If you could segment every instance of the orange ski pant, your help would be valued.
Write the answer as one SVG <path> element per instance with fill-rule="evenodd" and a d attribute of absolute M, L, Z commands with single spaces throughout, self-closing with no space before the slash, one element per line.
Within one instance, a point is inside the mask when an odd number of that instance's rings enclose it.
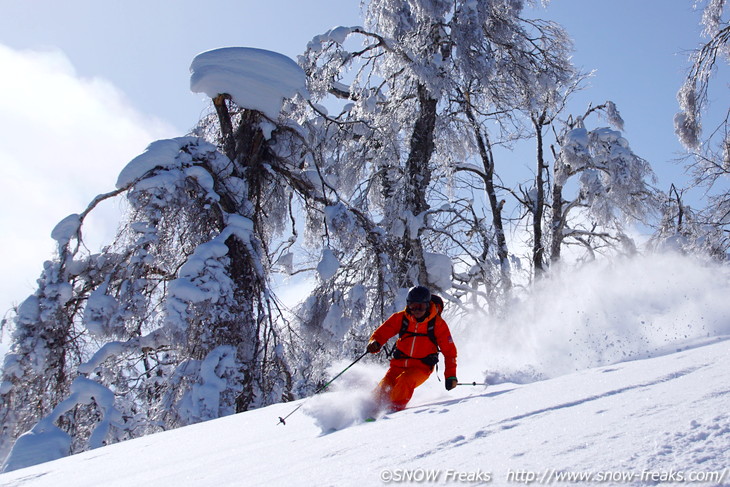
<path fill-rule="evenodd" d="M 388 371 L 379 384 L 378 393 L 378 398 L 381 404 L 389 404 L 391 410 L 398 411 L 404 409 L 410 400 L 413 394 L 415 389 L 427 380 L 431 373 L 431 369 L 427 369 L 419 367 L 401 367 L 391 365 Z"/>

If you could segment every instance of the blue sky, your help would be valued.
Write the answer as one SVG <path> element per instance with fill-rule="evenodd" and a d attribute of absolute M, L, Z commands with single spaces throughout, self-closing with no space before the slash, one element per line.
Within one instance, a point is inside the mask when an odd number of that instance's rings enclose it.
<path fill-rule="evenodd" d="M 3 229 L 2 254 L 16 257 L 1 264 L 0 307 L 3 311 L 33 291 L 33 283 L 54 247 L 49 235 L 54 224 L 70 213 L 82 211 L 94 195 L 111 190 L 120 168 L 155 139 L 185 134 L 209 107 L 204 95 L 189 92 L 189 65 L 196 53 L 223 46 L 245 46 L 274 50 L 296 59 L 311 38 L 337 25 L 360 25 L 359 0 L 243 0 L 173 0 L 0 0 L 0 62 L 3 66 L 0 89 L 0 225 Z M 685 184 L 682 167 L 671 162 L 682 150 L 673 133 L 672 117 L 677 110 L 675 95 L 685 74 L 687 52 L 699 44 L 699 13 L 692 9 L 693 0 L 555 0 L 534 16 L 556 20 L 564 26 L 576 43 L 575 63 L 586 71 L 597 70 L 589 88 L 576 97 L 570 108 L 577 113 L 591 104 L 614 100 L 626 122 L 625 135 L 635 152 L 651 162 L 660 179 L 658 187 L 667 190 L 670 183 Z M 527 167 L 533 166 L 530 156 L 518 155 Z"/>

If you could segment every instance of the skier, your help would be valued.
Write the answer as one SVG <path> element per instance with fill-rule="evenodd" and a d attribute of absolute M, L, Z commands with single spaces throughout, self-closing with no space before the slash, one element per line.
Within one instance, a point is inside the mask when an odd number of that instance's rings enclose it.
<path fill-rule="evenodd" d="M 406 309 L 395 313 L 379 326 L 371 336 L 366 351 L 372 353 L 378 353 L 383 345 L 392 337 L 399 333 L 399 337 L 395 345 L 389 369 L 379 384 L 376 390 L 378 404 L 390 412 L 403 410 L 410 400 L 415 389 L 428 379 L 438 361 L 439 350 L 444 355 L 445 367 L 445 386 L 448 391 L 457 386 L 456 367 L 457 351 L 447 324 L 441 316 L 444 301 L 439 297 L 431 294 L 430 290 L 423 286 L 415 286 L 408 291 Z"/>

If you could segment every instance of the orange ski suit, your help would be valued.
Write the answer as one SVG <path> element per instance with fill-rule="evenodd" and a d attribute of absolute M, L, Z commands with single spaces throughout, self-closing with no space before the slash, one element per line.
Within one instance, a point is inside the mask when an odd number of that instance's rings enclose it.
<path fill-rule="evenodd" d="M 397 340 L 394 356 L 390 362 L 390 367 L 378 386 L 378 399 L 381 404 L 388 404 L 391 411 L 403 410 L 410 400 L 415 389 L 428 379 L 435 366 L 425 364 L 421 359 L 435 353 L 440 349 L 445 361 L 444 378 L 456 377 L 456 363 L 457 351 L 447 324 L 440 316 L 440 309 L 434 304 L 430 302 L 430 309 L 420 322 L 406 309 L 395 313 L 376 329 L 369 339 L 382 345 L 401 331 L 404 318 L 408 321 L 406 333 Z M 435 320 L 433 330 L 438 348 L 427 334 L 429 320 Z M 410 333 L 424 334 L 415 336 Z"/>

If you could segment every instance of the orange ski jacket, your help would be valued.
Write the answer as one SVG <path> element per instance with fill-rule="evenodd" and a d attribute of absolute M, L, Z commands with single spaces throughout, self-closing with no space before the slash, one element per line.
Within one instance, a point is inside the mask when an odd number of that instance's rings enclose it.
<path fill-rule="evenodd" d="M 444 357 L 445 366 L 444 378 L 456 377 L 456 364 L 457 350 L 447 324 L 440 316 L 440 310 L 432 301 L 429 311 L 421 321 L 416 321 L 415 317 L 406 309 L 393 314 L 380 326 L 373 333 L 370 338 L 382 346 L 391 338 L 400 333 L 405 317 L 407 324 L 406 333 L 397 340 L 396 348 L 399 352 L 407 358 L 391 358 L 391 366 L 425 368 L 429 370 L 433 368 L 423 363 L 421 359 L 429 355 L 436 353 L 440 350 Z M 427 336 L 428 324 L 431 319 L 435 319 L 433 331 L 436 340 L 436 344 Z"/>

